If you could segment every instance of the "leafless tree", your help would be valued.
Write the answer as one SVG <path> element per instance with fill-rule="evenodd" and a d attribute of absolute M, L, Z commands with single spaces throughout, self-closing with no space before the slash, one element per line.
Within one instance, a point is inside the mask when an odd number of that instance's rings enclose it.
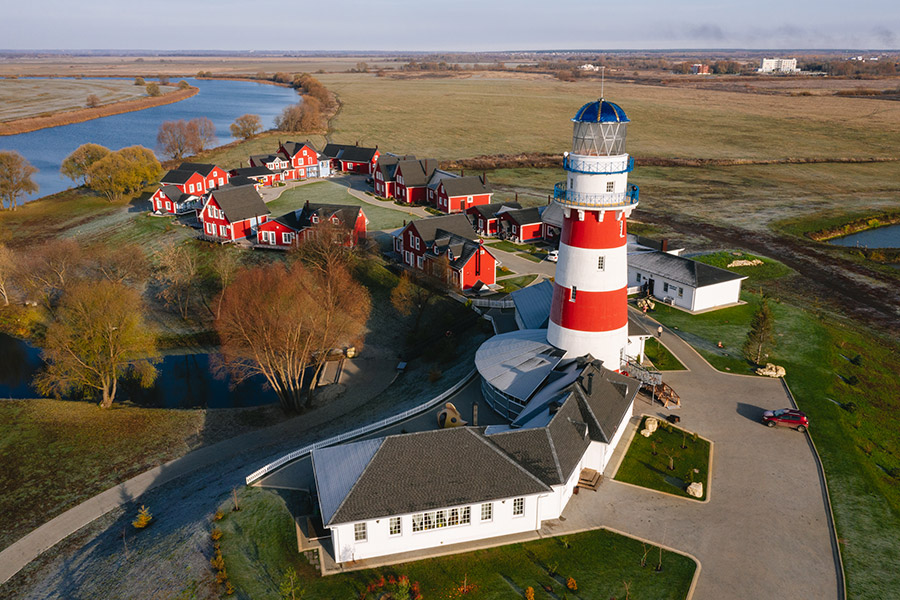
<path fill-rule="evenodd" d="M 188 154 L 193 154 L 199 151 L 202 145 L 199 135 L 197 122 L 191 121 L 186 121 L 182 119 L 177 121 L 166 121 L 160 124 L 157 136 L 157 144 L 160 150 L 174 159 L 179 159 Z"/>
<path fill-rule="evenodd" d="M 198 151 L 201 152 L 216 142 L 216 133 L 214 124 L 209 118 L 203 117 L 198 117 L 190 121 L 196 128 L 198 147 Z"/>
<path fill-rule="evenodd" d="M 168 305 L 176 309 L 178 313 L 183 319 L 187 319 L 196 298 L 200 263 L 198 256 L 192 248 L 183 244 L 169 244 L 155 254 L 159 265 L 157 276 L 163 287 L 159 294 L 160 298 Z"/>
<path fill-rule="evenodd" d="M 11 293 L 13 284 L 18 274 L 18 258 L 13 250 L 0 243 L 0 297 L 2 297 L 5 307 L 10 304 L 9 298 Z"/>
<path fill-rule="evenodd" d="M 80 245 L 72 239 L 55 239 L 32 249 L 24 259 L 21 273 L 26 287 L 41 298 L 45 308 L 52 310 L 56 301 L 65 289 L 82 274 L 82 268 L 84 264 L 84 256 Z"/>

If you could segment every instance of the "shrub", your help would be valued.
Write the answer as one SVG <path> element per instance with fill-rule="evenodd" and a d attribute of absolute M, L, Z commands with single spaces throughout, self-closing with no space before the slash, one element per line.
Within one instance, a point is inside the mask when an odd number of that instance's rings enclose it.
<path fill-rule="evenodd" d="M 566 587 L 571 590 L 576 591 L 578 589 L 576 580 L 572 577 L 568 577 L 566 581 Z"/>
<path fill-rule="evenodd" d="M 219 510 L 214 514 L 213 519 L 215 521 L 219 521 L 223 519 L 224 518 L 224 514 L 223 512 Z"/>
<path fill-rule="evenodd" d="M 138 516 L 132 523 L 134 527 L 140 529 L 144 528 L 148 526 L 152 520 L 152 516 L 149 511 L 146 507 L 142 505 L 138 512 Z"/>
<path fill-rule="evenodd" d="M 134 83 L 134 85 L 139 86 L 145 86 L 146 84 L 145 80 L 141 77 L 136 77 Z"/>
<path fill-rule="evenodd" d="M 211 538 L 215 541 L 217 541 L 222 538 L 223 534 L 223 532 L 218 528 L 214 528 L 211 533 Z"/>
<path fill-rule="evenodd" d="M 525 596 L 526 600 L 534 600 L 535 596 L 533 587 L 530 586 L 525 589 Z"/>

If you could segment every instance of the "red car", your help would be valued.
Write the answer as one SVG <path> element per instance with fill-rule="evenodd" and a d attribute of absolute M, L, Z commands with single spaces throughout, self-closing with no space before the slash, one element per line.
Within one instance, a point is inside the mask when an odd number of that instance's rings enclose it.
<path fill-rule="evenodd" d="M 768 426 L 773 427 L 777 425 L 790 427 L 802 432 L 806 431 L 809 424 L 807 416 L 803 412 L 793 409 L 781 409 L 773 411 L 766 411 L 763 413 L 762 422 Z"/>

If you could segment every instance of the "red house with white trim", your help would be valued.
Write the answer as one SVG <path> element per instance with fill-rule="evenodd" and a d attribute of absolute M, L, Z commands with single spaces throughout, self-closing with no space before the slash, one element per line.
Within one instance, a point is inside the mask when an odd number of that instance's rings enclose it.
<path fill-rule="evenodd" d="M 278 154 L 288 158 L 291 162 L 291 166 L 296 170 L 296 178 L 301 180 L 310 177 L 317 176 L 319 171 L 318 164 L 318 153 L 315 147 L 308 140 L 301 142 L 287 141 L 279 145 Z"/>
<path fill-rule="evenodd" d="M 253 180 L 258 185 L 269 187 L 278 181 L 279 175 L 267 167 L 263 166 L 252 166 L 233 169 L 230 172 L 231 177 L 238 177 Z"/>
<path fill-rule="evenodd" d="M 252 185 L 235 187 L 229 186 L 211 191 L 198 214 L 204 238 L 221 242 L 230 242 L 254 236 L 258 227 L 267 221 L 270 212 L 259 194 Z"/>
<path fill-rule="evenodd" d="M 498 213 L 502 211 L 521 209 L 521 205 L 516 202 L 506 202 L 504 203 L 496 203 L 481 205 L 476 205 L 466 210 L 466 212 L 475 230 L 479 235 L 486 236 L 493 236 L 498 233 L 499 223 Z"/>
<path fill-rule="evenodd" d="M 251 155 L 249 158 L 249 163 L 251 167 L 264 167 L 276 174 L 275 181 L 286 181 L 299 179 L 299 169 L 295 168 L 288 157 L 279 153 L 280 154 L 258 155 Z"/>
<path fill-rule="evenodd" d="M 164 187 L 168 186 L 175 187 L 184 193 L 200 196 L 208 190 L 205 189 L 206 181 L 203 176 L 195 171 L 187 170 L 174 169 L 167 172 L 160 180 L 160 185 Z"/>
<path fill-rule="evenodd" d="M 383 198 L 394 198 L 396 179 L 395 175 L 398 163 L 402 160 L 415 160 L 415 156 L 411 155 L 401 156 L 390 154 L 386 154 L 378 158 L 373 175 L 373 185 L 375 194 Z"/>
<path fill-rule="evenodd" d="M 412 204 L 424 204 L 427 200 L 427 186 L 438 165 L 438 160 L 431 158 L 418 160 L 403 160 L 398 162 L 395 173 L 396 182 L 394 196 L 397 200 Z"/>
<path fill-rule="evenodd" d="M 164 185 L 157 190 L 150 198 L 151 206 L 151 210 L 158 213 L 166 213 L 178 215 L 194 211 L 203 203 L 199 195 L 187 194 L 181 191 L 177 186 L 169 185 Z"/>
<path fill-rule="evenodd" d="M 497 212 L 498 222 L 498 235 L 503 239 L 519 243 L 533 242 L 542 239 L 543 225 L 541 215 L 543 207 L 538 208 L 527 208 L 501 211 Z"/>
<path fill-rule="evenodd" d="M 400 256 L 401 260 L 407 267 L 426 273 L 437 275 L 442 264 L 446 264 L 448 284 L 460 290 L 467 290 L 475 287 L 479 281 L 486 286 L 496 284 L 496 268 L 498 261 L 477 238 L 466 216 L 462 214 L 455 214 L 413 221 L 401 230 L 395 233 L 394 249 Z"/>
<path fill-rule="evenodd" d="M 296 210 L 260 225 L 258 229 L 257 246 L 275 249 L 287 249 L 300 241 L 318 224 L 328 222 L 340 228 L 341 239 L 335 241 L 352 248 L 356 246 L 359 240 L 366 237 L 368 220 L 360 207 L 356 206 L 333 204 L 319 204 L 307 202 L 303 209 Z"/>
<path fill-rule="evenodd" d="M 367 174 L 373 174 L 377 162 L 380 154 L 377 148 L 367 148 L 356 145 L 334 144 L 327 144 L 323 150 L 323 154 L 332 160 L 332 169 L 350 173 Z"/>
<path fill-rule="evenodd" d="M 227 184 L 231 175 L 223 169 L 213 164 L 197 163 L 190 163 L 184 162 L 178 168 L 178 170 L 185 171 L 193 171 L 198 174 L 203 178 L 202 189 L 202 194 Z M 189 192 L 191 190 L 183 190 Z"/>
<path fill-rule="evenodd" d="M 435 207 L 445 213 L 465 212 L 474 206 L 490 204 L 493 193 L 491 186 L 486 180 L 486 176 L 467 176 L 463 177 L 444 178 L 439 182 L 435 191 Z"/>

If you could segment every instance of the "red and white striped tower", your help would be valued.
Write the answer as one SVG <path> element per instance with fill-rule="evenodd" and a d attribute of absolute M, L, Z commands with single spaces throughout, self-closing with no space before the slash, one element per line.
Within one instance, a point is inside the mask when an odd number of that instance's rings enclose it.
<path fill-rule="evenodd" d="M 563 208 L 564 216 L 547 338 L 550 344 L 566 351 L 566 357 L 577 357 L 589 354 L 602 361 L 607 369 L 618 371 L 624 358 L 628 332 L 627 289 L 626 219 L 638 204 L 638 188 L 628 185 L 628 174 L 633 168 L 633 160 L 625 151 L 628 117 L 619 106 L 601 99 L 584 105 L 574 116 L 573 151 L 564 155 L 564 166 L 568 179 L 555 185 L 554 198 Z"/>

